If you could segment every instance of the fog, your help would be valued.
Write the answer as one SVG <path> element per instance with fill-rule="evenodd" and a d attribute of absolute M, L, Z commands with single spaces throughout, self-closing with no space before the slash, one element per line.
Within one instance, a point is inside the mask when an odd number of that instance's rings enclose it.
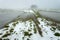
<path fill-rule="evenodd" d="M 39 8 L 44 9 L 60 9 L 60 0 L 0 0 L 0 8 L 4 8 L 11 9 L 19 9 L 28 8 L 32 5 L 37 5 Z"/>
<path fill-rule="evenodd" d="M 31 5 L 37 5 L 38 7 L 38 8 L 47 10 L 48 9 L 55 9 L 60 10 L 60 0 L 0 0 L 0 8 L 3 9 L 13 9 L 17 10 L 30 8 Z M 12 12 L 4 13 L 6 12 L 1 12 L 1 9 L 0 12 L 0 26 L 6 24 L 4 23 L 8 22 L 9 19 L 10 21 L 14 19 L 12 18 L 16 18 L 19 14 L 20 13 L 14 12 L 10 13 Z M 41 12 L 41 14 L 49 17 L 55 20 L 60 21 L 60 13 L 56 13 L 46 12 Z"/>
<path fill-rule="evenodd" d="M 40 14 L 45 17 L 50 18 L 55 21 L 58 22 L 60 22 L 60 13 L 52 12 L 48 12 L 40 11 Z"/>
<path fill-rule="evenodd" d="M 0 9 L 0 28 L 3 28 L 5 24 L 9 23 L 15 19 L 19 16 L 21 12 L 14 10 L 12 10 Z"/>

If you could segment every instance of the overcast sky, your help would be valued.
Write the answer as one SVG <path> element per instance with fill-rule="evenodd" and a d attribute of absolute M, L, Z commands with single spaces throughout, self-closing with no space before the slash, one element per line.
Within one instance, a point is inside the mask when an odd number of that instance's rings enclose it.
<path fill-rule="evenodd" d="M 51 8 L 56 9 L 60 9 L 60 0 L 0 0 L 0 8 L 4 8 L 7 9 L 5 8 L 10 9 L 19 9 L 28 8 L 32 5 L 36 5 L 40 8 L 44 8 L 42 9 L 46 8 L 44 9 L 48 8 L 46 9 L 50 8 L 53 9 Z"/>

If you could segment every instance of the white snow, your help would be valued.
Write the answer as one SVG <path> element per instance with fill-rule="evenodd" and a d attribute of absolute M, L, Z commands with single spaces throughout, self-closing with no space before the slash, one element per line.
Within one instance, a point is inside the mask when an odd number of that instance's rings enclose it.
<path fill-rule="evenodd" d="M 9 38 L 10 40 L 14 40 L 15 38 L 16 40 L 23 40 L 24 39 L 24 40 L 28 40 L 29 38 L 30 40 L 58 40 L 58 37 L 54 36 L 54 34 L 55 32 L 51 31 L 50 28 L 51 28 L 51 26 L 46 26 L 46 23 L 44 23 L 44 21 L 41 21 L 41 18 L 38 18 L 39 21 L 40 23 L 39 26 L 42 28 L 42 32 L 43 32 L 43 37 L 40 36 L 38 32 L 37 33 L 34 33 L 34 30 L 33 29 L 34 29 L 34 25 L 36 24 L 32 21 L 30 22 L 30 21 L 26 21 L 26 22 L 20 22 L 19 20 L 17 25 L 17 23 L 15 27 L 12 25 L 14 22 L 13 22 L 9 24 L 10 27 L 9 27 L 9 29 L 14 28 L 14 31 L 11 33 L 12 34 L 7 36 L 7 37 L 5 37 L 4 38 L 2 37 L 3 40 L 7 38 Z M 30 37 L 29 36 L 24 36 L 24 32 L 26 31 L 27 33 L 29 28 L 31 31 L 28 32 L 33 34 Z M 3 31 L 4 29 L 0 30 L 0 32 L 3 32 L 4 35 L 4 32 L 6 32 L 7 30 Z M 56 32 L 60 32 L 60 31 L 56 30 Z M 60 40 L 60 37 L 59 37 L 59 40 Z M 42 27 L 41 25 L 43 25 Z M 1 37 L 2 35 L 0 36 Z M 36 27 L 36 26 L 35 26 Z M 8 31 L 9 31 L 9 30 Z M 14 32 L 15 32 L 15 33 Z"/>

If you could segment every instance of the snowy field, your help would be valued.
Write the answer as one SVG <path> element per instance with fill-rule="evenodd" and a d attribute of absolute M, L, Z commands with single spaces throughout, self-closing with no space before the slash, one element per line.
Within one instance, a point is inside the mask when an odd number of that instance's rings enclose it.
<path fill-rule="evenodd" d="M 42 18 L 38 18 L 39 22 L 40 22 L 39 27 L 40 27 L 42 31 L 43 37 L 41 37 L 41 36 L 38 32 L 36 27 L 37 27 L 33 21 L 31 20 L 25 21 L 27 22 L 17 21 L 9 23 L 6 27 L 0 30 L 0 40 L 60 40 L 60 30 L 57 29 L 55 24 L 54 24 L 53 23 L 55 22 L 49 21 L 45 20 L 47 19 Z M 56 36 L 56 32 L 57 34 L 59 36 Z M 51 24 L 52 24 L 53 24 L 52 26 Z"/>
<path fill-rule="evenodd" d="M 60 0 L 0 0 L 0 40 L 60 40 L 60 23 L 57 23 L 56 21 L 58 21 L 60 22 Z M 20 22 L 19 20 L 15 20 L 18 16 L 22 16 L 19 18 L 23 18 L 22 19 Z M 38 13 L 31 16 L 30 13 L 30 12 L 33 13 Z M 45 18 L 41 16 L 49 17 L 46 19 L 46 18 Z M 24 20 L 25 19 L 27 21 L 23 22 L 22 20 Z M 50 18 L 54 20 L 48 20 L 47 19 L 50 19 Z M 36 22 L 35 18 L 38 19 Z M 38 27 L 42 28 L 40 29 L 36 27 Z M 38 21 L 40 24 L 37 24 Z M 21 12 L 20 10 L 21 8 L 22 10 Z M 26 12 L 23 11 L 25 9 Z M 36 10 L 31 10 L 34 9 Z M 38 32 L 41 31 L 40 33 Z M 26 10 L 27 8 L 27 12 Z M 39 12 L 37 12 L 38 10 Z M 27 14 L 28 12 L 28 16 Z M 53 22 L 54 21 L 55 20 L 55 22 Z M 11 9 L 13 10 L 10 10 Z M 40 13 L 40 16 L 39 14 Z M 27 20 L 28 19 L 30 20 Z M 42 35 L 44 36 L 41 36 Z"/>

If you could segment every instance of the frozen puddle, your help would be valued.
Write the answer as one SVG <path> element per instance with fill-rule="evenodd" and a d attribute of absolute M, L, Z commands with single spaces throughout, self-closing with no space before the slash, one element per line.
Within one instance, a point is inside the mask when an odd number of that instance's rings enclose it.
<path fill-rule="evenodd" d="M 60 40 L 60 37 L 55 36 L 54 34 L 57 32 L 60 32 L 60 31 L 57 30 L 57 29 L 55 31 L 52 31 L 50 30 L 51 29 L 51 26 L 48 26 L 46 25 L 46 19 L 44 23 L 44 20 L 42 21 L 42 19 L 41 18 L 38 18 L 39 21 L 40 22 L 39 27 L 41 27 L 43 33 L 43 37 L 40 36 L 37 30 L 35 23 L 32 20 L 29 20 L 25 22 L 17 21 L 16 22 L 12 22 L 12 23 L 8 24 L 8 26 L 7 26 L 8 28 L 5 28 L 0 30 L 0 40 Z M 9 26 L 9 27 L 8 26 Z"/>

